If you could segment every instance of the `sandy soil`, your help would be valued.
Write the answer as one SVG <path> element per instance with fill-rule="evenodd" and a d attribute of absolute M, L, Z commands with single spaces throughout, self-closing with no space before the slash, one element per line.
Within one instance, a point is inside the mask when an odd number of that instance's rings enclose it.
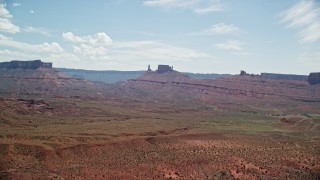
<path fill-rule="evenodd" d="M 259 77 L 240 77 L 236 76 L 214 80 L 197 80 L 178 75 L 146 76 L 134 80 L 113 85 L 108 85 L 59 76 L 55 71 L 49 72 L 48 77 L 42 78 L 40 72 L 18 71 L 0 80 L 0 179 L 320 179 L 320 86 L 310 86 L 306 82 L 266 80 Z M 23 78 L 27 74 L 29 79 Z"/>
<path fill-rule="evenodd" d="M 71 179 L 185 179 L 285 179 L 316 179 L 320 177 L 319 139 L 304 139 L 279 135 L 258 135 L 211 133 L 201 133 L 195 134 L 186 130 L 184 132 L 152 136 L 120 136 L 114 139 L 96 142 L 92 141 L 70 146 L 56 139 L 47 140 L 37 144 L 32 141 L 21 138 L 19 140 L 3 138 L 0 146 L 1 158 L 0 168 L 1 172 L 1 179 L 48 179 L 52 178 Z"/>

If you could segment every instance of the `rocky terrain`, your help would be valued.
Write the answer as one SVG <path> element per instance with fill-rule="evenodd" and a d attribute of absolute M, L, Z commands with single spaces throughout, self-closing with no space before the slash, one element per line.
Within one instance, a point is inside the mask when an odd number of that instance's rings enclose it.
<path fill-rule="evenodd" d="M 227 102 L 231 103 L 247 105 L 254 107 L 255 105 L 270 108 L 270 105 L 286 111 L 301 109 L 301 106 L 308 106 L 308 109 L 316 111 L 320 103 L 320 86 L 310 86 L 306 81 L 278 80 L 266 79 L 259 76 L 231 76 L 215 79 L 194 79 L 177 72 L 171 73 L 159 74 L 151 72 L 152 73 L 147 73 L 136 79 L 131 80 L 127 83 L 123 83 L 124 89 L 128 89 L 132 88 L 145 93 L 149 97 L 160 100 L 169 99 L 169 100 L 182 99 L 190 99 L 210 103 L 217 105 L 221 105 Z M 289 106 L 284 104 L 291 104 Z"/>
<path fill-rule="evenodd" d="M 267 79 L 257 76 L 232 76 L 215 79 L 194 79 L 184 74 L 177 72 L 159 74 L 154 72 L 148 72 L 137 78 L 112 85 L 87 81 L 71 77 L 50 69 L 40 69 L 36 70 L 9 70 L 0 72 L 0 179 L 152 179 L 301 179 L 318 179 L 320 175 L 319 157 L 320 141 L 320 85 L 310 85 L 305 81 Z"/>
<path fill-rule="evenodd" d="M 295 100 L 300 99 L 306 101 L 316 101 L 320 102 L 320 90 L 318 86 L 309 86 L 306 81 L 282 80 L 276 80 L 268 79 L 258 76 L 231 76 L 215 79 L 194 79 L 187 76 L 178 72 L 162 74 L 159 74 L 152 72 L 146 73 L 144 75 L 129 81 L 138 83 L 140 85 L 149 83 L 155 85 L 165 85 L 177 87 L 188 90 L 190 89 L 199 91 L 203 93 L 216 93 L 232 95 L 237 96 L 254 97 L 263 99 L 271 97 L 291 99 Z"/>
<path fill-rule="evenodd" d="M 0 97 L 43 97 L 64 96 L 66 97 L 75 95 L 79 95 L 88 96 L 98 92 L 97 88 L 98 89 L 103 90 L 107 85 L 102 83 L 94 82 L 72 77 L 65 74 L 57 71 L 54 69 L 39 69 L 35 70 L 27 69 L 0 69 Z"/>

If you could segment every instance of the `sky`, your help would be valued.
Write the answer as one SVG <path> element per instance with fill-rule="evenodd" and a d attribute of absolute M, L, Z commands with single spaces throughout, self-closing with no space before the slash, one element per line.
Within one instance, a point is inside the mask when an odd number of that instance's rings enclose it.
<path fill-rule="evenodd" d="M 89 1 L 79 0 L 58 1 L 46 0 L 0 0 L 0 62 L 15 60 L 27 60 L 40 59 L 46 62 L 53 62 L 53 67 L 63 67 L 77 69 L 100 70 L 146 70 L 149 63 L 154 71 L 158 64 L 168 64 L 178 71 L 200 73 L 222 73 L 239 74 L 241 70 L 256 74 L 264 72 L 290 74 L 307 74 L 320 71 L 320 0 L 175 0 L 93 0 Z"/>

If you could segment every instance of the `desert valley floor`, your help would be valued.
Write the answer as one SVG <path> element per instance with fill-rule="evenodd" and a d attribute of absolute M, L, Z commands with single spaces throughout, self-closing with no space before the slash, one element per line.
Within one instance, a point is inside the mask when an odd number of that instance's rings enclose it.
<path fill-rule="evenodd" d="M 233 76 L 207 80 L 190 78 L 177 72 L 159 74 L 151 72 L 147 73 L 136 79 L 110 85 L 71 78 L 54 70 L 21 70 L 1 71 L 0 86 L 0 179 L 320 179 L 320 85 L 310 85 L 303 81 L 266 79 L 254 76 Z"/>

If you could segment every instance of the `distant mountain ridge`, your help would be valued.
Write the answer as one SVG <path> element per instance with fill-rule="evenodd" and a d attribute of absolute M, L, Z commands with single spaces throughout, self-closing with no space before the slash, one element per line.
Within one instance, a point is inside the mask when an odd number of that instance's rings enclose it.
<path fill-rule="evenodd" d="M 244 102 L 253 100 L 255 102 L 259 98 L 259 103 L 265 101 L 264 103 L 268 101 L 282 101 L 287 102 L 287 101 L 320 103 L 319 86 L 310 86 L 307 81 L 270 79 L 261 76 L 241 75 L 236 75 L 213 79 L 201 79 L 191 78 L 182 73 L 176 72 L 159 73 L 155 72 L 148 72 L 136 79 L 132 79 L 121 84 L 123 89 L 130 91 L 137 92 L 143 96 L 140 97 L 152 97 L 158 101 L 167 99 L 168 101 L 172 100 L 181 99 L 185 100 L 194 98 L 196 100 L 201 100 L 211 102 L 216 101 L 220 103 L 222 101 L 234 100 L 236 99 Z M 135 94 L 131 92 L 132 96 Z"/>
<path fill-rule="evenodd" d="M 319 86 L 310 86 L 307 81 L 270 79 L 257 75 L 237 75 L 229 76 L 213 79 L 207 79 L 193 78 L 186 74 L 175 71 L 160 73 L 153 71 L 131 71 L 127 72 L 117 71 L 106 71 L 69 70 L 74 72 L 73 76 L 55 69 L 46 69 L 40 68 L 35 70 L 31 69 L 4 69 L 0 70 L 0 97 L 66 97 L 77 97 L 107 98 L 124 99 L 129 101 L 140 100 L 154 102 L 158 101 L 167 102 L 173 101 L 180 103 L 197 101 L 211 102 L 215 101 L 219 103 L 235 99 L 238 99 L 244 102 L 249 101 L 256 102 L 257 98 L 260 102 L 274 100 L 302 102 L 320 103 Z M 76 77 L 79 72 L 83 72 L 86 78 L 88 74 L 97 81 L 107 77 L 115 82 L 115 77 L 119 79 L 124 77 L 128 79 L 118 83 L 112 84 L 90 81 L 86 79 Z M 140 77 L 132 78 L 132 73 Z M 100 77 L 96 75 L 100 73 Z"/>
<path fill-rule="evenodd" d="M 59 71 L 67 74 L 73 77 L 92 81 L 97 81 L 111 84 L 122 81 L 126 81 L 130 79 L 135 79 L 142 75 L 147 71 L 140 70 L 142 71 L 128 71 L 106 70 L 102 71 L 92 70 L 77 69 L 59 68 L 54 68 Z M 261 77 L 270 79 L 287 80 L 296 80 L 305 81 L 309 80 L 307 75 L 284 74 L 268 73 L 261 73 Z M 191 78 L 202 79 L 214 79 L 222 77 L 230 76 L 233 74 L 228 74 L 206 73 L 208 74 L 202 73 L 198 73 L 182 72 L 182 73 L 191 77 Z"/>
<path fill-rule="evenodd" d="M 265 78 L 274 79 L 290 80 L 296 80 L 307 81 L 308 79 L 308 75 L 302 75 L 288 74 L 284 74 L 268 73 L 261 73 L 261 76 Z"/>
<path fill-rule="evenodd" d="M 118 82 L 122 81 L 126 81 L 130 79 L 135 79 L 144 74 L 147 71 L 127 71 L 107 70 L 103 71 L 89 70 L 78 69 L 58 68 L 54 68 L 59 71 L 67 74 L 73 77 L 92 81 L 98 81 L 112 84 Z M 184 74 L 189 76 L 193 78 L 206 79 L 215 79 L 220 77 L 229 76 L 231 75 L 229 74 L 212 74 L 192 73 L 186 72 L 182 74 Z"/>

